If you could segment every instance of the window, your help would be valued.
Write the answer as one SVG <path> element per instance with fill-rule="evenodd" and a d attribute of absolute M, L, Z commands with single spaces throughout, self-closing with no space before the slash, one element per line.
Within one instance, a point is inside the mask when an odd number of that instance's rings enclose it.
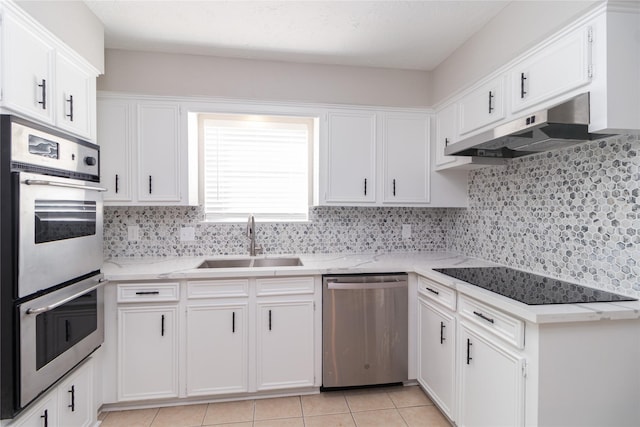
<path fill-rule="evenodd" d="M 219 115 L 199 115 L 201 146 L 202 183 L 205 220 L 223 222 L 246 221 L 249 214 L 254 214 L 259 221 L 307 221 L 311 189 L 312 142 L 314 133 L 314 118 L 263 116 Z"/>

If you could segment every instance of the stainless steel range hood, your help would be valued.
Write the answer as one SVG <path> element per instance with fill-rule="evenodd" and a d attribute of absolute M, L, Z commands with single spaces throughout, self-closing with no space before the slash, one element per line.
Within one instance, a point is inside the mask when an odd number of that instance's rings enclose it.
<path fill-rule="evenodd" d="M 588 132 L 589 118 L 589 93 L 583 93 L 558 105 L 536 112 L 460 141 L 445 148 L 445 155 L 502 158 L 514 158 L 566 147 L 587 141 L 612 136 L 601 134 L 593 134 Z"/>

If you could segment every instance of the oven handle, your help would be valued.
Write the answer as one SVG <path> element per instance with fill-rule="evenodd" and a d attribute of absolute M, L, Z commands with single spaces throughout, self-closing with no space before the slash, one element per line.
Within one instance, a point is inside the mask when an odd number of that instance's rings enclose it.
<path fill-rule="evenodd" d="M 43 180 L 34 180 L 28 179 L 23 182 L 27 185 L 40 185 L 61 187 L 70 188 L 93 191 L 104 192 L 109 191 L 105 188 L 101 187 L 78 185 L 80 184 L 73 184 L 53 181 Z"/>
<path fill-rule="evenodd" d="M 50 311 L 70 301 L 96 289 L 108 283 L 108 279 L 99 279 L 97 284 L 88 288 L 78 292 L 75 294 L 49 305 L 43 307 L 35 308 L 30 308 L 26 310 L 26 314 L 35 315 Z"/>

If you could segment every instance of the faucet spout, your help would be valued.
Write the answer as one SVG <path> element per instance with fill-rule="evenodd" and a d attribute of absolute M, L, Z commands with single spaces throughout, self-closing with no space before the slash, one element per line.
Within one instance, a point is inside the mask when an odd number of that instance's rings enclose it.
<path fill-rule="evenodd" d="M 263 251 L 262 247 L 256 246 L 256 242 L 255 235 L 256 234 L 255 227 L 255 219 L 253 214 L 250 214 L 248 219 L 246 232 L 246 236 L 250 239 L 249 248 L 249 256 L 255 256 Z"/>

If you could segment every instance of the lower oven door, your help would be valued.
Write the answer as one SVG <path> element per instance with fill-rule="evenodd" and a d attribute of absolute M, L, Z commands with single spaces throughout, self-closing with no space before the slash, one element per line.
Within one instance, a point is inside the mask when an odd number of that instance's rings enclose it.
<path fill-rule="evenodd" d="M 18 305 L 19 316 L 20 366 L 20 406 L 23 407 L 93 352 L 104 340 L 104 292 L 102 286 L 105 282 L 101 273 Z"/>
<path fill-rule="evenodd" d="M 13 174 L 19 200 L 18 231 L 18 297 L 22 298 L 48 288 L 74 279 L 91 272 L 100 270 L 103 259 L 103 210 L 102 193 L 103 189 L 84 181 L 21 172 Z"/>

